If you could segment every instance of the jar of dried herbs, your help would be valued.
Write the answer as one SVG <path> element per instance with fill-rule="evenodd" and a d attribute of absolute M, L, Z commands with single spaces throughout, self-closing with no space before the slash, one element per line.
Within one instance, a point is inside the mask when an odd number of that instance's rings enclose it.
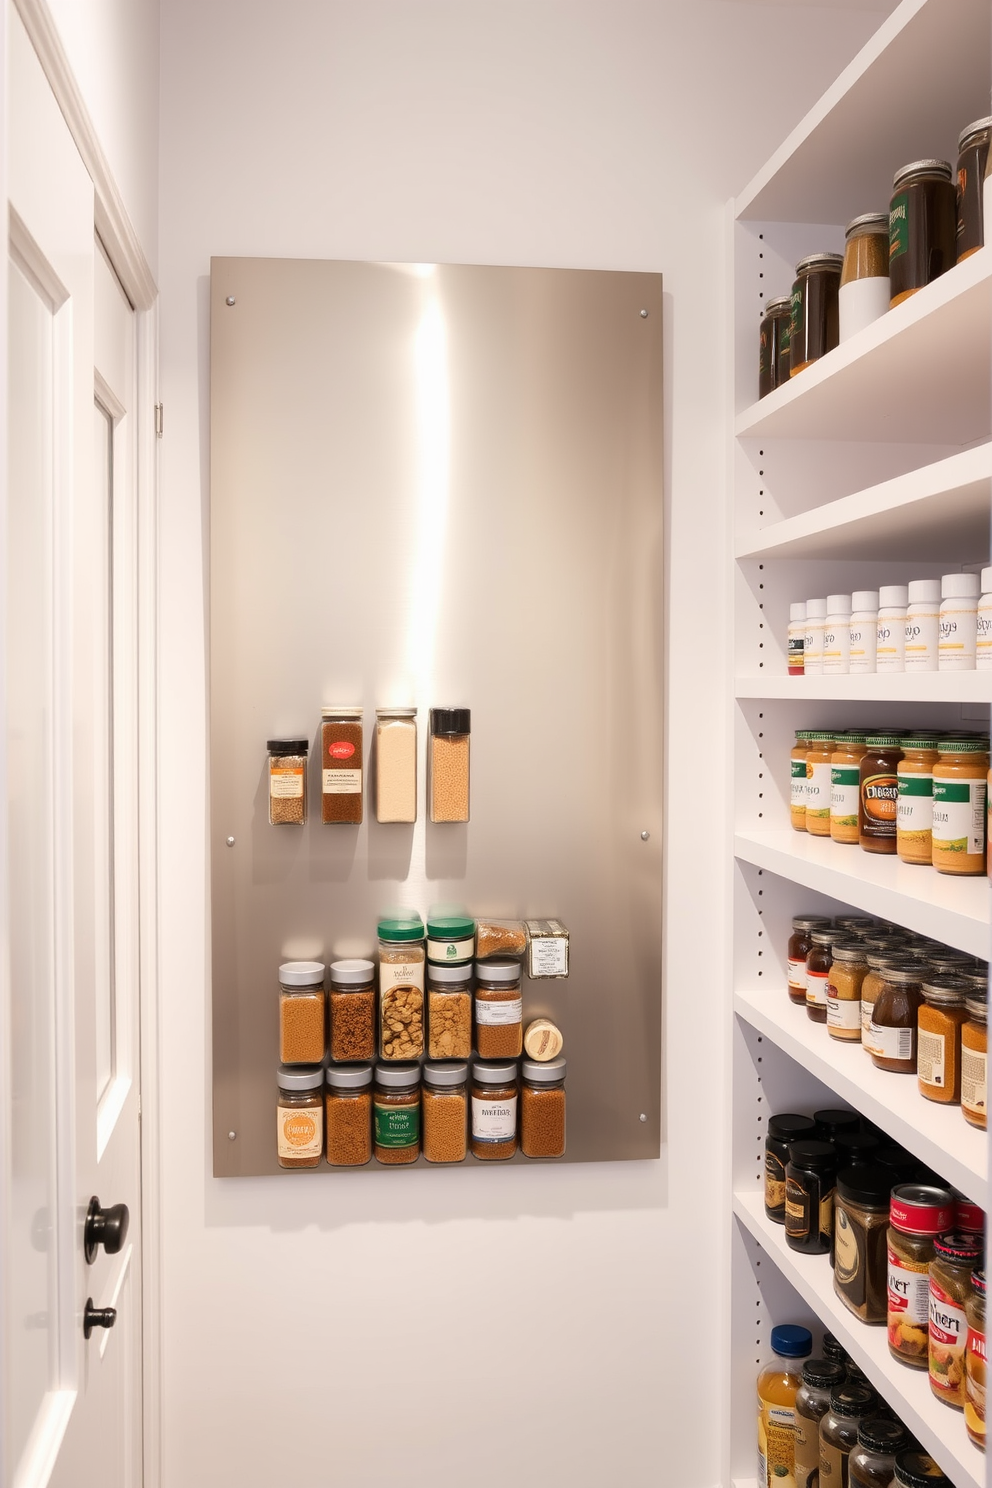
<path fill-rule="evenodd" d="M 546 1062 L 523 1060 L 521 1067 L 520 1145 L 524 1156 L 531 1158 L 557 1158 L 564 1155 L 566 1143 L 566 1060 L 560 1057 Z"/>
<path fill-rule="evenodd" d="M 378 924 L 380 1003 L 380 1054 L 383 1059 L 407 1060 L 420 1058 L 424 1051 L 424 971 L 426 958 L 423 923 L 418 916 L 381 919 Z"/>
<path fill-rule="evenodd" d="M 477 964 L 475 1006 L 476 1028 L 476 1049 L 481 1059 L 516 1058 L 522 1053 L 522 1006 L 520 965 L 516 960 L 493 961 Z"/>
<path fill-rule="evenodd" d="M 460 1163 L 467 1157 L 468 1098 L 467 1089 L 468 1066 L 464 1061 L 424 1063 L 423 1072 L 422 1107 L 423 1133 L 423 1155 L 429 1163 Z"/>
<path fill-rule="evenodd" d="M 326 1074 L 325 1109 L 326 1125 L 326 1157 L 329 1165 L 346 1167 L 366 1165 L 372 1158 L 372 1067 L 368 1063 L 339 1066 L 329 1065 Z"/>
<path fill-rule="evenodd" d="M 431 708 L 430 713 L 430 734 L 428 760 L 429 817 L 432 823 L 453 823 L 468 822 L 470 818 L 470 747 L 471 713 L 469 708 Z"/>
<path fill-rule="evenodd" d="M 379 1065 L 375 1069 L 373 1099 L 374 1154 L 377 1161 L 385 1165 L 401 1165 L 414 1163 L 419 1156 L 421 1127 L 420 1070 L 419 1064 Z"/>
<path fill-rule="evenodd" d="M 472 988 L 473 964 L 469 962 L 461 965 L 445 966 L 427 965 L 428 987 L 427 991 L 428 1013 L 428 1055 L 433 1060 L 468 1059 L 472 1052 Z"/>
<path fill-rule="evenodd" d="M 346 959 L 330 964 L 330 1057 L 334 1062 L 371 1061 L 375 1055 L 375 969 L 372 961 L 363 959 Z"/>
<path fill-rule="evenodd" d="M 294 1067 L 280 1065 L 277 1071 L 277 1161 L 282 1168 L 315 1168 L 319 1166 L 323 1152 L 324 1122 L 323 1096 L 324 1070 L 322 1066 Z"/>
<path fill-rule="evenodd" d="M 309 743 L 305 737 L 267 740 L 268 759 L 269 813 L 269 824 L 305 824 L 307 815 L 306 775 Z"/>
<path fill-rule="evenodd" d="M 323 963 L 308 961 L 293 961 L 282 964 L 279 969 L 280 1001 L 280 1059 L 283 1064 L 313 1064 L 322 1062 L 325 1056 L 325 993 L 324 988 L 325 968 Z"/>
<path fill-rule="evenodd" d="M 363 710 L 359 707 L 337 706 L 322 708 L 321 742 L 322 756 L 322 821 L 326 824 L 361 824 L 363 819 Z"/>
<path fill-rule="evenodd" d="M 471 1151 L 480 1160 L 503 1160 L 511 1158 L 517 1150 L 517 1120 L 518 1100 L 516 1063 L 488 1063 L 476 1062 L 473 1067 L 471 1098 Z"/>

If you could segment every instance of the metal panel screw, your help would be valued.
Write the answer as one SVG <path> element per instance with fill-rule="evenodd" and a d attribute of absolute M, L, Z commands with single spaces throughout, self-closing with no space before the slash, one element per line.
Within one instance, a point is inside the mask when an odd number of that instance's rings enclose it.
<path fill-rule="evenodd" d="M 638 1120 L 642 1123 L 646 1123 L 648 1118 L 646 1113 L 641 1113 Z"/>
<path fill-rule="evenodd" d="M 647 841 L 650 837 L 650 832 L 646 829 L 641 831 L 640 836 L 642 841 Z"/>
<path fill-rule="evenodd" d="M 226 844 L 230 847 L 235 846 L 235 840 L 234 836 L 228 836 L 226 839 Z"/>
<path fill-rule="evenodd" d="M 648 318 L 649 313 L 647 309 L 642 308 L 640 311 L 641 318 Z M 233 303 L 231 300 L 229 303 Z"/>
<path fill-rule="evenodd" d="M 236 303 L 235 296 L 228 296 L 225 303 L 229 307 L 233 307 Z"/>
<path fill-rule="evenodd" d="M 237 1134 L 235 1130 L 228 1131 L 228 1139 L 232 1141 L 236 1139 Z"/>

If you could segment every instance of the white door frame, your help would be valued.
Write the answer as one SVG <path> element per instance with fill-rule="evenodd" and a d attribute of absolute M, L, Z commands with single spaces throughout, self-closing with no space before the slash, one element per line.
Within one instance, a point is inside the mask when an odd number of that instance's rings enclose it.
<path fill-rule="evenodd" d="M 136 313 L 137 422 L 139 763 L 139 883 L 142 1208 L 142 1325 L 143 1347 L 142 1419 L 144 1488 L 159 1488 L 161 1473 L 160 1414 L 160 1209 L 158 959 L 158 441 L 157 437 L 158 337 L 157 285 L 129 216 L 45 0 L 13 0 L 94 187 L 95 229 Z M 10 1190 L 7 1090 L 0 1101 L 0 1193 Z M 7 356 L 0 358 L 0 448 L 6 447 Z M 9 991 L 4 985 L 0 997 L 0 1047 L 9 1047 Z M 6 276 L 0 276 L 0 331 L 7 345 Z M 6 7 L 0 31 L 0 80 L 6 74 Z M 6 148 L 0 151 L 0 189 L 7 200 Z M 6 462 L 0 462 L 0 478 L 6 500 Z M 0 1272 L 4 1265 L 4 1236 L 0 1226 Z M 4 1428 L 4 1405 L 0 1392 L 0 1436 Z"/>

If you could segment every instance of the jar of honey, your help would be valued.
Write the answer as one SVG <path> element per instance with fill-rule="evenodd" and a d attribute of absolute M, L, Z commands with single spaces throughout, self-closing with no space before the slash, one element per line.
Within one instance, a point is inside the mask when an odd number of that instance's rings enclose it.
<path fill-rule="evenodd" d="M 814 253 L 803 258 L 796 266 L 796 278 L 792 292 L 792 309 L 790 333 L 790 377 L 794 377 L 839 344 L 839 292 L 843 258 L 838 253 Z"/>
<path fill-rule="evenodd" d="M 967 1019 L 961 1030 L 961 1100 L 964 1117 L 968 1123 L 982 1130 L 987 1130 L 987 1005 L 985 999 L 971 995 L 966 998 Z"/>
<path fill-rule="evenodd" d="M 859 845 L 859 809 L 860 763 L 867 750 L 867 734 L 850 732 L 836 739 L 831 761 L 830 836 L 836 842 Z"/>
<path fill-rule="evenodd" d="M 868 735 L 866 752 L 860 763 L 859 826 L 859 842 L 863 850 L 880 854 L 896 854 L 898 784 L 897 767 L 902 754 L 900 737 L 893 734 Z"/>
<path fill-rule="evenodd" d="M 835 745 L 834 733 L 810 730 L 808 734 L 808 744 L 806 762 L 806 798 L 805 825 L 808 834 L 824 837 L 830 837 L 832 757 Z"/>
<path fill-rule="evenodd" d="M 897 766 L 897 794 L 896 843 L 898 855 L 902 861 L 915 864 L 930 864 L 933 815 L 933 767 L 938 758 L 937 741 L 932 737 L 906 737 L 901 740 L 903 755 Z"/>
<path fill-rule="evenodd" d="M 932 864 L 940 873 L 977 876 L 986 872 L 986 810 L 987 780 L 990 764 L 988 738 L 962 739 L 938 740 L 938 759 L 933 768 L 933 819 Z"/>
<path fill-rule="evenodd" d="M 944 1104 L 957 1104 L 961 1098 L 961 1029 L 967 1018 L 965 1003 L 968 984 L 963 979 L 951 976 L 930 976 L 922 982 L 923 1003 L 918 1012 L 917 1072 L 920 1094 L 929 1100 Z"/>
<path fill-rule="evenodd" d="M 890 305 L 894 307 L 947 271 L 956 262 L 956 196 L 951 167 L 947 161 L 924 159 L 905 166 L 895 173 L 889 212 L 889 243 Z"/>

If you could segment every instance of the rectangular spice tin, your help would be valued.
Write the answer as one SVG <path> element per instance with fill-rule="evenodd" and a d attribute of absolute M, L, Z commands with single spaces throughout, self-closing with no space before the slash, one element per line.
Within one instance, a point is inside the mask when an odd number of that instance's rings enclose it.
<path fill-rule="evenodd" d="M 527 951 L 528 976 L 533 980 L 566 979 L 569 974 L 569 930 L 559 919 L 525 921 L 528 942 Z"/>

